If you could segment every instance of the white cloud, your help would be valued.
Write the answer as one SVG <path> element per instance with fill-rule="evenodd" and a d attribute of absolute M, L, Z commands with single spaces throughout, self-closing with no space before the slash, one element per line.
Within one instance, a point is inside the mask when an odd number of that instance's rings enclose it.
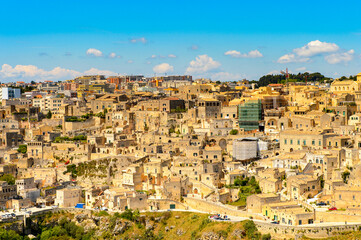
<path fill-rule="evenodd" d="M 117 75 L 113 71 L 101 70 L 94 68 L 92 68 L 86 71 L 82 72 L 70 69 L 60 68 L 62 67 L 56 67 L 48 71 L 37 67 L 33 65 L 17 65 L 14 67 L 8 64 L 3 64 L 0 70 L 0 80 L 10 81 L 25 80 L 25 81 L 32 80 L 40 80 L 38 81 L 46 80 L 58 80 L 71 79 L 83 75 L 101 74 L 104 75 Z"/>
<path fill-rule="evenodd" d="M 220 63 L 216 61 L 212 58 L 205 54 L 206 55 L 200 55 L 196 57 L 196 60 L 192 60 L 189 64 L 189 65 L 186 71 L 187 74 L 197 74 L 209 72 L 209 71 L 214 70 L 220 67 L 221 65 Z"/>
<path fill-rule="evenodd" d="M 259 58 L 264 56 L 257 50 L 253 50 L 249 52 L 248 55 L 249 58 Z"/>
<path fill-rule="evenodd" d="M 154 55 L 156 54 L 152 55 L 152 56 L 148 58 L 153 59 L 158 59 L 156 58 L 163 59 L 167 57 L 170 58 L 176 58 L 177 56 L 173 54 L 170 54 L 166 56 L 160 55 Z"/>
<path fill-rule="evenodd" d="M 280 74 L 280 71 L 278 70 L 273 70 L 268 73 L 265 75 L 275 75 Z"/>
<path fill-rule="evenodd" d="M 100 70 L 96 68 L 92 68 L 84 72 L 84 75 L 100 75 L 113 76 L 118 74 L 112 71 L 106 70 Z"/>
<path fill-rule="evenodd" d="M 144 37 L 140 37 L 142 38 L 136 38 L 130 39 L 130 42 L 133 43 L 141 43 L 145 44 L 149 41 Z"/>
<path fill-rule="evenodd" d="M 121 57 L 117 55 L 117 54 L 113 52 L 111 53 L 110 53 L 108 57 L 111 58 L 119 58 Z"/>
<path fill-rule="evenodd" d="M 341 62 L 345 62 L 346 63 L 352 60 L 354 56 L 354 50 L 352 49 L 346 52 L 337 53 L 331 54 L 327 56 L 325 56 L 325 60 L 330 64 L 336 64 Z"/>
<path fill-rule="evenodd" d="M 230 50 L 226 52 L 225 51 L 224 55 L 228 55 L 234 57 L 240 57 L 242 54 L 238 51 L 234 50 Z"/>
<path fill-rule="evenodd" d="M 3 64 L 1 69 L 0 72 L 0 78 L 5 79 L 10 78 L 31 78 L 48 79 L 52 79 L 68 77 L 74 77 L 80 75 L 81 73 L 77 71 L 73 70 L 56 67 L 52 70 L 48 71 L 41 69 L 36 66 L 32 65 L 17 65 L 13 68 L 12 66 L 7 64 Z"/>
<path fill-rule="evenodd" d="M 304 46 L 300 48 L 297 48 L 293 50 L 297 55 L 305 57 L 309 57 L 324 53 L 326 53 L 335 52 L 339 50 L 339 46 L 334 43 L 320 42 L 322 41 L 316 40 L 310 42 Z"/>
<path fill-rule="evenodd" d="M 169 72 L 173 72 L 174 68 L 170 64 L 166 63 L 162 63 L 153 67 L 153 71 L 156 73 L 161 74 Z"/>
<path fill-rule="evenodd" d="M 310 61 L 310 58 L 314 56 L 321 55 L 330 54 L 324 57 L 324 58 L 328 63 L 333 64 L 344 62 L 350 62 L 353 58 L 354 50 L 350 50 L 346 52 L 345 51 L 341 51 L 338 45 L 334 43 L 323 42 L 316 40 L 308 43 L 302 47 L 293 49 L 293 53 L 290 53 L 280 57 L 277 62 L 280 63 L 304 62 Z"/>
<path fill-rule="evenodd" d="M 280 57 L 277 62 L 280 63 L 284 63 L 301 62 L 307 62 L 311 59 L 309 58 L 297 56 L 296 55 L 291 53 L 292 54 L 286 54 Z"/>
<path fill-rule="evenodd" d="M 245 78 L 245 76 L 241 74 L 236 73 L 236 74 L 231 73 L 227 72 L 220 72 L 212 74 L 211 75 L 211 79 L 214 81 L 232 81 L 239 80 L 243 78 Z"/>
<path fill-rule="evenodd" d="M 262 53 L 261 53 L 257 50 L 253 50 L 247 53 L 241 53 L 238 51 L 234 50 L 230 50 L 224 53 L 224 55 L 226 55 L 237 58 L 258 58 L 263 57 Z"/>
<path fill-rule="evenodd" d="M 86 52 L 87 55 L 92 55 L 96 57 L 100 57 L 104 55 L 103 54 L 100 50 L 93 48 L 89 48 Z"/>

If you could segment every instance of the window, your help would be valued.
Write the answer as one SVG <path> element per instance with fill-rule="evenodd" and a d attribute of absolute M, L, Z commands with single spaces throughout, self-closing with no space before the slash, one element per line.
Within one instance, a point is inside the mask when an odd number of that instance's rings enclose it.
<path fill-rule="evenodd" d="M 300 145 L 300 140 L 297 140 L 297 144 Z"/>
<path fill-rule="evenodd" d="M 293 140 L 291 138 L 290 142 L 291 146 L 293 144 Z"/>
<path fill-rule="evenodd" d="M 312 145 L 315 145 L 315 140 L 312 140 Z"/>
<path fill-rule="evenodd" d="M 287 144 L 287 139 L 285 139 L 284 142 L 284 144 Z"/>

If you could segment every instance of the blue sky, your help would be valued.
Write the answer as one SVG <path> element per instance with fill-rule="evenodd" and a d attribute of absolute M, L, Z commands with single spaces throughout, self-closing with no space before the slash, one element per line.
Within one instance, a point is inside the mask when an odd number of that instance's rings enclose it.
<path fill-rule="evenodd" d="M 83 74 L 142 74 L 148 76 L 171 74 L 190 74 L 196 77 L 206 77 L 216 80 L 258 79 L 262 75 L 269 73 L 276 73 L 287 67 L 291 72 L 318 71 L 332 77 L 361 73 L 361 21 L 356 11 L 351 10 L 361 8 L 361 1 L 183 1 L 38 1 L 3 1 L 0 10 L 0 82 L 20 80 L 64 80 Z"/>

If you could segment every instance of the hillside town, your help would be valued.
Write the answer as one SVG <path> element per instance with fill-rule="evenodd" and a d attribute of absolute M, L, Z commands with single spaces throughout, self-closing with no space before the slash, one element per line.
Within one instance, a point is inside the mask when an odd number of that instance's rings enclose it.
<path fill-rule="evenodd" d="M 257 82 L 244 80 L 236 82 L 216 82 L 206 79 L 194 79 L 190 75 L 154 77 L 88 75 L 65 81 L 19 82 L 1 84 L 0 96 L 2 103 L 0 110 L 1 139 L 0 154 L 0 206 L 5 212 L 18 214 L 32 208 L 76 208 L 120 212 L 130 209 L 153 211 L 173 209 L 194 210 L 262 221 L 266 223 L 291 226 L 361 222 L 361 164 L 361 73 L 351 79 L 333 79 L 329 82 L 311 81 L 307 82 L 289 81 L 258 86 Z"/>

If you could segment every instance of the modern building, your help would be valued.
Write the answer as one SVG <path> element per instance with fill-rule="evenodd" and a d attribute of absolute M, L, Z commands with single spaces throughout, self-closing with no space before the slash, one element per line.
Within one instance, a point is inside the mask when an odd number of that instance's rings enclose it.
<path fill-rule="evenodd" d="M 2 87 L 0 91 L 0 99 L 7 99 L 5 100 L 16 98 L 20 98 L 21 96 L 21 90 L 17 88 L 6 87 Z"/>

